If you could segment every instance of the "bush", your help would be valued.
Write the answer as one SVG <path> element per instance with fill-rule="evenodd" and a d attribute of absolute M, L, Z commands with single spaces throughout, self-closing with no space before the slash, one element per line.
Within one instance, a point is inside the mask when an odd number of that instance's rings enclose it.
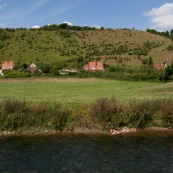
<path fill-rule="evenodd" d="M 120 103 L 116 98 L 112 97 L 113 98 L 101 98 L 96 101 L 93 105 L 84 109 L 84 107 L 79 107 L 81 108 L 74 107 L 71 110 L 65 106 L 57 103 L 50 103 L 42 102 L 38 103 L 22 101 L 14 99 L 5 99 L 0 102 L 0 131 L 9 130 L 27 130 L 34 129 L 38 130 L 40 129 L 57 130 L 61 131 L 70 130 L 77 128 L 104 130 L 108 131 L 108 130 L 126 126 L 129 127 L 143 128 L 151 126 L 169 127 L 173 128 L 173 99 L 159 99 L 151 100 L 133 101 L 129 103 L 125 104 Z"/>
<path fill-rule="evenodd" d="M 2 77 L 7 78 L 18 78 L 27 77 L 31 77 L 31 74 L 28 72 L 23 71 L 11 70 L 3 70 L 4 76 Z"/>
<path fill-rule="evenodd" d="M 109 129 L 114 127 L 116 123 L 118 125 L 120 124 L 115 122 L 114 121 L 118 119 L 114 116 L 119 116 L 122 112 L 122 107 L 118 101 L 113 97 L 111 98 L 102 98 L 97 101 L 91 108 L 91 115 L 95 121 L 102 124 L 103 125 L 103 129 Z"/>
<path fill-rule="evenodd" d="M 140 128 L 144 128 L 150 126 L 152 126 L 173 127 L 173 100 L 171 99 L 161 99 L 149 100 L 135 101 L 131 102 L 128 104 L 122 104 L 119 102 L 114 98 L 108 99 L 110 98 L 102 98 L 97 101 L 91 108 L 91 115 L 95 122 L 102 124 L 103 129 L 118 128 L 116 127 L 126 126 Z"/>
<path fill-rule="evenodd" d="M 59 104 L 53 103 L 50 105 L 46 103 L 29 103 L 27 102 L 14 99 L 4 99 L 0 104 L 0 130 L 17 130 L 25 128 L 30 129 L 34 128 L 38 130 L 38 129 L 47 128 L 63 131 L 66 126 L 70 112 L 68 109 L 64 108 Z"/>
<path fill-rule="evenodd" d="M 151 103 L 153 102 L 149 100 L 143 100 L 145 101 L 135 102 L 131 102 L 128 107 L 127 115 L 128 119 L 128 124 L 133 127 L 140 128 L 144 128 L 142 127 L 148 126 L 152 119 L 152 115 L 154 114 L 156 110 L 155 109 Z"/>
<path fill-rule="evenodd" d="M 59 76 L 60 74 L 58 67 L 54 66 L 51 70 L 51 74 L 54 76 Z"/>

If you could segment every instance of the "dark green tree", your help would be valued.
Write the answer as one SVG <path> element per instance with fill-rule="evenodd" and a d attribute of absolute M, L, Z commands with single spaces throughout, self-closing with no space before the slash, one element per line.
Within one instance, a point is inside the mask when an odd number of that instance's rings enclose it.
<path fill-rule="evenodd" d="M 172 37 L 173 33 L 173 29 L 170 30 L 170 34 Z"/>
<path fill-rule="evenodd" d="M 54 76 L 59 76 L 60 74 L 58 68 L 59 67 L 53 66 L 51 70 L 51 74 Z"/>
<path fill-rule="evenodd" d="M 150 56 L 148 60 L 148 65 L 151 66 L 154 64 L 152 57 Z"/>
<path fill-rule="evenodd" d="M 81 56 L 77 58 L 77 63 L 82 63 L 84 60 L 85 59 Z"/>
<path fill-rule="evenodd" d="M 50 73 L 51 68 L 49 64 L 41 64 L 39 65 L 38 65 L 42 72 L 45 73 Z"/>

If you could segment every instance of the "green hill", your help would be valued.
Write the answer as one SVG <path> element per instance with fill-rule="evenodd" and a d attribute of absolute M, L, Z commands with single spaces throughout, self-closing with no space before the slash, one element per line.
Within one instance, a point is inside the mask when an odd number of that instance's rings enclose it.
<path fill-rule="evenodd" d="M 156 63 L 160 63 L 165 61 L 169 59 L 173 61 L 173 41 L 166 37 L 152 34 L 148 32 L 126 29 L 91 29 L 87 29 L 76 31 L 77 30 L 59 29 L 47 29 L 43 28 L 37 29 L 24 29 L 0 29 L 0 61 L 13 61 L 16 63 L 25 63 L 30 64 L 31 62 L 40 63 L 45 63 L 49 64 L 57 62 L 65 62 L 70 65 L 75 63 L 78 57 L 83 57 L 86 61 L 97 60 L 107 61 L 110 65 L 115 65 L 117 64 L 125 66 L 138 66 L 145 62 L 143 61 L 151 56 L 155 64 Z"/>

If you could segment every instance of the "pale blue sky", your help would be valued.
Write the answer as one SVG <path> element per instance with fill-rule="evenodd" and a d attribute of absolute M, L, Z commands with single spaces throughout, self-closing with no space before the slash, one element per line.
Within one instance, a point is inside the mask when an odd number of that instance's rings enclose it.
<path fill-rule="evenodd" d="M 147 28 L 151 28 L 164 31 L 168 30 L 173 29 L 173 0 L 0 0 L 0 27 L 5 28 L 18 28 L 23 27 L 27 28 L 36 27 L 52 24 L 59 24 L 64 22 L 68 22 L 73 25 L 86 26 L 93 26 L 98 27 L 102 26 L 106 28 L 133 28 L 140 30 L 146 30 Z"/>

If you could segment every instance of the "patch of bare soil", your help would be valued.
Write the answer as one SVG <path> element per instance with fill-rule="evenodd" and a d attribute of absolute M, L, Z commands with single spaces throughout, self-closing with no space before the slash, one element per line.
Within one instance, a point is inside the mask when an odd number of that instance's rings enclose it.
<path fill-rule="evenodd" d="M 107 81 L 102 79 L 88 78 L 50 78 L 52 77 L 48 78 L 44 78 L 40 77 L 41 78 L 19 78 L 15 79 L 11 78 L 5 79 L 7 78 L 2 78 L 0 79 L 0 83 L 69 83 L 67 82 L 72 83 L 89 83 L 87 82 L 92 83 L 90 82 L 94 83 Z"/>

